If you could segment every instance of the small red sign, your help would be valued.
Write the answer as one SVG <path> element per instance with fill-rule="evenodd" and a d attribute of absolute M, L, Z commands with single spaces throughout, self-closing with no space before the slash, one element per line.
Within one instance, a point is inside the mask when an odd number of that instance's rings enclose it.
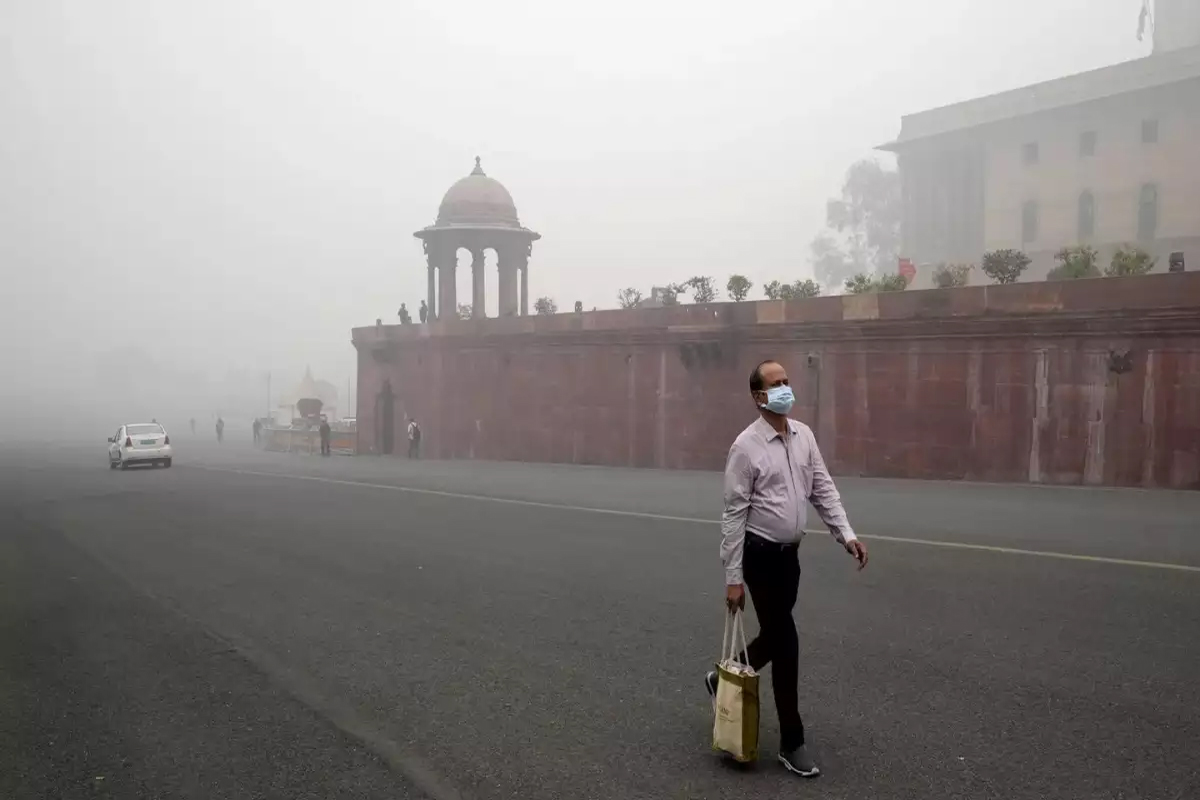
<path fill-rule="evenodd" d="M 907 281 L 911 282 L 916 274 L 916 269 L 910 258 L 899 258 L 898 274 L 904 277 Z"/>

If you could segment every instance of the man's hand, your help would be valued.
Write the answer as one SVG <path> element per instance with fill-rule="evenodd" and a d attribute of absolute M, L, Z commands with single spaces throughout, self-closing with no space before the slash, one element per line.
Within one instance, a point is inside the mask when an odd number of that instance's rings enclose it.
<path fill-rule="evenodd" d="M 866 546 L 863 542 L 856 539 L 845 543 L 845 548 L 858 562 L 858 570 L 865 568 L 868 562 L 868 554 Z"/>
<path fill-rule="evenodd" d="M 727 585 L 726 598 L 727 607 L 730 613 L 735 613 L 736 611 L 743 610 L 745 606 L 745 590 L 742 584 Z"/>

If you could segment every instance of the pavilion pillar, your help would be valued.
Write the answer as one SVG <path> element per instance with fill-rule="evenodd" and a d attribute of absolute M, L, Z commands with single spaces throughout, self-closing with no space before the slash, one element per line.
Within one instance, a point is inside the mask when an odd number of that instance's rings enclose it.
<path fill-rule="evenodd" d="M 439 248 L 439 279 L 440 277 L 438 316 L 440 320 L 451 320 L 456 318 L 457 314 L 456 283 L 456 267 L 457 253 L 455 248 L 451 247 Z"/>
<path fill-rule="evenodd" d="M 516 254 L 511 244 L 507 243 L 497 249 L 498 255 L 498 313 L 500 317 L 516 316 L 519 310 L 518 302 L 517 269 Z"/>
<path fill-rule="evenodd" d="M 486 316 L 485 278 L 485 257 L 483 248 L 472 249 L 472 318 L 481 319 Z"/>
<path fill-rule="evenodd" d="M 519 267 L 521 276 L 520 291 L 520 315 L 525 316 L 529 315 L 528 294 L 528 259 L 524 259 L 523 263 Z"/>
<path fill-rule="evenodd" d="M 436 274 L 437 266 L 432 256 L 427 257 L 427 305 L 428 315 L 431 321 L 436 318 Z"/>

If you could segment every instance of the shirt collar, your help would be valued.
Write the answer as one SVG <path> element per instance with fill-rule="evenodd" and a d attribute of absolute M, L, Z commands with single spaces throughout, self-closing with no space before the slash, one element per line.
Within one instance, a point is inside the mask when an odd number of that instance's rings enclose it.
<path fill-rule="evenodd" d="M 780 438 L 782 434 L 773 427 L 760 415 L 756 423 L 760 432 L 768 442 L 775 438 Z M 787 424 L 789 432 L 793 431 L 792 422 L 789 418 Z"/>

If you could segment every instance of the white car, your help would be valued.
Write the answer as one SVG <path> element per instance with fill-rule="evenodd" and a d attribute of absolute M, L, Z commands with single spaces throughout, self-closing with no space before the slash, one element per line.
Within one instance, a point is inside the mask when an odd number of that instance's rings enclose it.
<path fill-rule="evenodd" d="M 147 464 L 158 466 L 171 467 L 173 454 L 169 436 L 159 423 L 124 424 L 114 436 L 109 438 L 109 469 L 123 469 L 136 464 Z"/>

